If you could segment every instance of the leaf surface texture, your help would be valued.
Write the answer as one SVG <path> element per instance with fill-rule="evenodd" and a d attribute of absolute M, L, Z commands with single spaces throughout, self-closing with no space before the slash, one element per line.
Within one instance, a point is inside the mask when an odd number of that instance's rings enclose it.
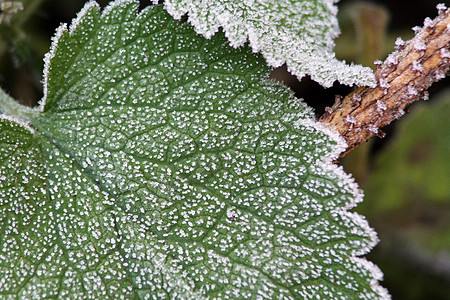
<path fill-rule="evenodd" d="M 246 47 L 231 48 L 221 33 L 207 40 L 195 33 L 189 24 L 174 20 L 158 5 L 138 11 L 137 1 L 115 1 L 101 12 L 96 2 L 89 2 L 68 29 L 63 24 L 57 31 L 51 50 L 46 56 L 44 97 L 38 116 L 33 115 L 29 126 L 4 116 L 0 118 L 1 163 L 0 168 L 0 295 L 23 298 L 44 297 L 96 299 L 127 298 L 241 299 L 246 298 L 351 298 L 355 296 L 376 299 L 387 294 L 377 283 L 382 274 L 375 266 L 358 256 L 366 254 L 377 240 L 362 216 L 346 211 L 361 200 L 361 194 L 353 180 L 331 162 L 343 148 L 342 140 L 314 120 L 312 111 L 282 86 L 264 79 L 268 72 L 264 59 Z"/>

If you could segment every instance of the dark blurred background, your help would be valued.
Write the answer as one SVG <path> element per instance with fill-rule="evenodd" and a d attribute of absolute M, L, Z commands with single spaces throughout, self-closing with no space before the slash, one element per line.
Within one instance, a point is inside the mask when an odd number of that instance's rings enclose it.
<path fill-rule="evenodd" d="M 352 173 L 366 193 L 365 201 L 355 210 L 362 212 L 379 234 L 380 242 L 368 257 L 380 267 L 385 275 L 384 286 L 388 288 L 394 299 L 450 299 L 450 125 L 449 120 L 450 106 L 449 77 L 430 87 L 430 101 L 413 104 L 406 116 L 384 129 L 387 134 L 384 139 L 375 139 L 358 148 L 341 161 L 346 171 Z M 9 11 L 2 11 L 3 17 L 8 17 L 0 25 L 0 86 L 12 96 L 27 105 L 34 106 L 42 96 L 42 74 L 44 54 L 48 51 L 55 29 L 62 23 L 69 23 L 84 5 L 84 0 L 23 0 L 23 10 L 13 14 Z M 342 0 L 338 3 L 339 11 L 338 16 L 342 33 L 336 41 L 335 51 L 338 58 L 372 67 L 374 59 L 383 59 L 394 50 L 394 42 L 397 37 L 407 40 L 413 36 L 412 26 L 422 26 L 425 17 L 434 18 L 437 14 L 436 5 L 443 1 L 427 0 L 379 0 L 370 2 Z M 311 106 L 315 108 L 317 116 L 321 115 L 326 107 L 334 103 L 336 95 L 346 96 L 353 88 L 335 83 L 332 88 L 326 89 L 306 77 L 299 81 L 287 73 L 285 67 L 273 71 L 271 76 L 291 87 L 297 97 L 302 98 Z M 142 7 L 150 4 L 151 0 L 141 0 Z M 99 4 L 103 7 L 110 1 L 98 0 Z M 0 0 L 5 3 L 14 1 Z"/>

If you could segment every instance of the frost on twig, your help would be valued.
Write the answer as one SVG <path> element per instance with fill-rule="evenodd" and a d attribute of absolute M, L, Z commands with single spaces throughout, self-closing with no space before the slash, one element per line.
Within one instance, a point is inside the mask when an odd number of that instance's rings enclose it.
<path fill-rule="evenodd" d="M 359 88 L 331 108 L 319 119 L 323 122 L 327 123 L 336 129 L 344 138 L 347 142 L 348 146 L 347 150 L 341 154 L 341 158 L 350 151 L 366 141 L 374 135 L 384 135 L 377 129 L 387 125 L 404 114 L 404 109 L 410 104 L 420 98 L 427 99 L 427 89 L 435 82 L 445 77 L 449 70 L 450 66 L 450 10 L 442 5 L 438 5 L 439 16 L 433 20 L 426 18 L 424 25 L 420 30 L 415 26 L 416 36 L 405 44 L 397 42 L 397 50 L 388 56 L 384 62 L 378 66 L 375 75 L 379 85 L 374 88 Z"/>
<path fill-rule="evenodd" d="M 268 64 L 274 67 L 278 67 L 285 63 L 289 71 L 299 78 L 309 75 L 316 81 L 326 87 L 330 87 L 336 79 L 343 84 L 365 86 L 376 86 L 375 78 L 371 69 L 360 65 L 349 65 L 342 61 L 337 60 L 333 51 L 334 39 L 339 35 L 339 30 L 336 16 L 337 8 L 334 4 L 335 0 L 302 0 L 284 0 L 280 1 L 262 0 L 233 1 L 228 0 L 165 0 L 164 4 L 165 8 L 177 20 L 187 13 L 189 22 L 193 25 L 197 33 L 209 38 L 213 35 L 222 27 L 226 36 L 233 47 L 241 46 L 248 40 L 253 51 L 262 53 Z M 151 0 L 157 4 L 157 0 Z"/>

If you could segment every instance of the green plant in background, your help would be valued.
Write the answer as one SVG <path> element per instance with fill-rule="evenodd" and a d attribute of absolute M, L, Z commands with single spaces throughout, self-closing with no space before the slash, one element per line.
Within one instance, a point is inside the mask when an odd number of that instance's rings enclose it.
<path fill-rule="evenodd" d="M 41 80 L 42 66 L 42 56 L 48 49 L 48 36 L 43 35 L 41 26 L 37 26 L 29 21 L 38 15 L 38 9 L 44 0 L 32 0 L 12 1 L 0 0 L 0 33 L 0 85 L 8 87 L 15 95 L 17 100 L 26 105 L 33 106 L 38 102 L 35 100 L 42 96 L 42 84 Z"/>
<path fill-rule="evenodd" d="M 23 10 L 23 6 L 21 2 L 11 1 L 6 1 L 2 0 L 0 3 L 0 8 L 1 12 L 0 17 L 0 24 L 5 23 L 10 23 L 11 19 L 12 16 L 20 10 Z"/>
<path fill-rule="evenodd" d="M 368 201 L 367 204 L 376 204 L 376 206 L 369 209 L 377 213 L 390 212 L 410 206 L 415 199 L 428 199 L 431 203 L 444 204 L 450 197 L 450 186 L 445 183 L 450 176 L 450 162 L 447 158 L 450 147 L 450 141 L 447 134 L 450 123 L 448 116 L 450 112 L 450 94 L 447 90 L 440 97 L 433 106 L 426 106 L 416 107 L 412 114 L 405 119 L 396 139 L 380 156 L 377 162 L 376 167 L 369 180 L 370 184 L 367 188 L 367 197 L 371 198 L 372 191 L 379 190 L 376 194 L 381 197 L 376 201 Z M 398 182 L 396 185 L 386 185 L 390 181 Z"/>
<path fill-rule="evenodd" d="M 120 0 L 111 3 L 101 11 L 96 2 L 90 1 L 68 28 L 65 24 L 59 27 L 44 62 L 44 96 L 37 108 L 24 107 L 0 90 L 0 296 L 6 298 L 138 298 L 291 298 L 372 299 L 389 298 L 387 291 L 378 284 L 383 274 L 377 267 L 363 258 L 377 242 L 376 236 L 363 217 L 348 211 L 362 200 L 362 193 L 352 178 L 333 162 L 346 147 L 345 142 L 338 134 L 315 120 L 312 110 L 281 85 L 266 79 L 271 66 L 286 62 L 297 76 L 308 74 L 326 86 L 338 79 L 347 84 L 374 84 L 373 73 L 360 66 L 348 66 L 336 60 L 331 50 L 337 31 L 334 1 L 302 1 L 303 6 L 295 7 L 296 1 L 279 1 L 276 5 L 257 0 L 253 6 L 212 1 L 207 8 L 195 1 L 165 1 L 165 7 L 176 19 L 188 11 L 194 27 L 183 21 L 174 20 L 161 6 L 150 6 L 139 11 L 137 0 Z M 269 27 L 271 20 L 277 20 L 284 25 Z M 291 18 L 278 17 L 289 10 Z M 215 33 L 221 25 L 225 32 Z M 242 46 L 248 38 L 251 44 Z M 289 43 L 301 46 L 294 49 Z"/>
<path fill-rule="evenodd" d="M 376 257 L 390 282 L 393 295 L 401 295 L 406 299 L 446 299 L 448 292 L 450 253 L 450 227 L 448 223 L 450 191 L 448 183 L 450 168 L 448 156 L 450 148 L 450 139 L 448 135 L 450 106 L 450 92 L 446 90 L 440 94 L 430 103 L 415 106 L 409 115 L 402 120 L 392 142 L 379 153 L 364 190 L 366 194 L 365 200 L 358 208 L 358 212 L 370 216 L 369 221 L 378 231 L 382 242 L 377 248 Z M 412 282 L 415 288 L 407 288 Z"/>

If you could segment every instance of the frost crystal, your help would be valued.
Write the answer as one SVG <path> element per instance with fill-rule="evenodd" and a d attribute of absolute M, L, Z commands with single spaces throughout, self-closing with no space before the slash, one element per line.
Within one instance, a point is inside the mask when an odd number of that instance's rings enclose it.
<path fill-rule="evenodd" d="M 423 29 L 419 26 L 415 26 L 411 29 L 413 30 L 415 34 L 417 34 Z"/>
<path fill-rule="evenodd" d="M 435 70 L 434 76 L 434 80 L 437 81 L 438 81 L 446 77 L 446 76 L 445 72 L 441 70 L 437 70 L 436 72 Z"/>
<path fill-rule="evenodd" d="M 394 117 L 397 119 L 401 117 L 405 114 L 405 111 L 401 108 L 400 107 L 396 113 L 395 113 Z"/>
<path fill-rule="evenodd" d="M 388 83 L 387 79 L 384 78 L 380 78 L 379 81 L 379 86 L 384 89 L 388 89 L 390 86 L 389 81 Z"/>
<path fill-rule="evenodd" d="M 414 49 L 418 51 L 422 51 L 426 50 L 426 45 L 423 41 L 419 40 L 417 41 L 416 41 L 414 45 Z"/>
<path fill-rule="evenodd" d="M 418 61 L 413 61 L 413 64 L 412 69 L 415 71 L 420 72 L 424 70 L 424 68 L 422 64 Z"/>
<path fill-rule="evenodd" d="M 387 65 L 394 66 L 398 64 L 398 53 L 396 52 L 391 53 L 386 59 L 385 62 Z"/>
<path fill-rule="evenodd" d="M 372 124 L 369 124 L 367 128 L 368 131 L 374 134 L 377 134 L 379 130 L 378 127 Z"/>
<path fill-rule="evenodd" d="M 398 49 L 404 46 L 405 45 L 405 41 L 402 38 L 398 37 L 397 38 L 395 42 L 396 49 Z"/>
<path fill-rule="evenodd" d="M 428 16 L 426 19 L 425 17 L 424 24 L 424 28 L 431 28 L 433 24 L 433 22 Z"/>
<path fill-rule="evenodd" d="M 280 1 L 264 0 L 241 1 L 227 0 L 167 0 L 163 2 L 168 12 L 177 19 L 188 13 L 190 23 L 194 26 L 197 32 L 209 38 L 213 35 L 222 27 L 232 46 L 237 47 L 242 45 L 248 40 L 253 51 L 262 53 L 269 65 L 277 68 L 286 62 L 289 71 L 299 78 L 310 75 L 312 79 L 329 88 L 335 80 L 348 85 L 362 85 L 375 86 L 375 78 L 373 73 L 370 69 L 359 65 L 348 65 L 336 59 L 332 50 L 334 46 L 334 39 L 338 36 L 339 32 L 336 15 L 338 9 L 334 4 L 335 0 L 284 0 Z"/>
<path fill-rule="evenodd" d="M 387 107 L 385 103 L 383 101 L 377 100 L 376 105 L 377 105 L 377 109 L 381 111 L 383 111 L 387 109 Z"/>
<path fill-rule="evenodd" d="M 439 53 L 440 53 L 441 58 L 450 58 L 450 51 L 444 48 L 442 48 Z"/>
<path fill-rule="evenodd" d="M 351 125 L 352 126 L 356 124 L 356 120 L 355 117 L 351 116 L 346 116 L 345 118 L 345 122 Z"/>
<path fill-rule="evenodd" d="M 358 102 L 360 102 L 362 98 L 361 97 L 359 94 L 353 94 L 352 96 L 352 100 Z"/>
<path fill-rule="evenodd" d="M 410 96 L 414 96 L 418 95 L 418 91 L 417 90 L 414 86 L 408 86 L 407 89 L 407 95 Z"/>
<path fill-rule="evenodd" d="M 382 274 L 377 267 L 358 256 L 366 254 L 378 240 L 363 217 L 347 211 L 362 200 L 362 194 L 353 179 L 332 162 L 345 147 L 342 137 L 315 120 L 311 109 L 294 97 L 285 87 L 263 79 L 269 71 L 263 59 L 248 47 L 230 48 L 223 34 L 217 34 L 209 40 L 197 35 L 189 24 L 173 20 L 161 7 L 150 7 L 138 12 L 138 1 L 121 0 L 112 2 L 101 14 L 95 2 L 90 2 L 69 27 L 61 26 L 46 57 L 45 96 L 40 114 L 31 118 L 34 133 L 11 117 L 0 117 L 0 233 L 0 297 L 7 298 L 152 299 L 234 299 L 257 298 L 284 299 L 324 298 L 335 299 L 350 296 L 363 299 L 388 298 L 387 292 L 378 284 Z"/>
<path fill-rule="evenodd" d="M 438 3 L 436 7 L 437 9 L 439 14 L 443 13 L 447 8 L 445 4 L 441 3 L 439 3 L 439 5 Z"/>

